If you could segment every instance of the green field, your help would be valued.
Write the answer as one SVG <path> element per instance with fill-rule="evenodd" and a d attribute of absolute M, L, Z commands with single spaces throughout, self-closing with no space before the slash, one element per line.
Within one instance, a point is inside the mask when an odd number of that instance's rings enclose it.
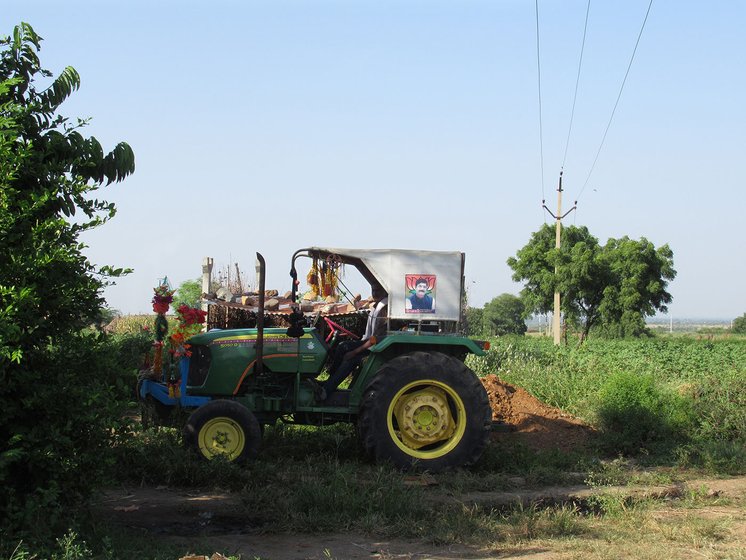
<path fill-rule="evenodd" d="M 610 451 L 629 453 L 660 451 L 664 457 L 675 452 L 708 461 L 713 469 L 743 469 L 743 443 L 746 436 L 746 339 L 735 337 L 708 338 L 682 336 L 616 340 L 591 339 L 581 346 L 554 346 L 549 339 L 541 337 L 506 337 L 494 340 L 488 356 L 467 358 L 469 364 L 480 376 L 495 372 L 504 380 L 524 388 L 546 403 L 576 415 L 602 430 L 602 445 Z"/>

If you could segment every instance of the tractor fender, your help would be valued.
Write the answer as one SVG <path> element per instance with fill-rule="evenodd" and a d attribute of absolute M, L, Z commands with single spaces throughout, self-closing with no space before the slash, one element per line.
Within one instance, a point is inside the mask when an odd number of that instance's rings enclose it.
<path fill-rule="evenodd" d="M 471 353 L 482 357 L 489 348 L 489 343 L 474 340 L 458 335 L 400 333 L 388 333 L 385 338 L 370 348 L 370 354 L 366 359 L 351 386 L 352 392 L 350 403 L 354 406 L 358 405 L 361 401 L 364 390 L 382 366 L 389 361 L 399 356 L 413 352 L 429 352 L 449 355 L 462 362 L 466 354 Z"/>
<path fill-rule="evenodd" d="M 391 333 L 370 348 L 370 353 L 390 354 L 392 349 L 397 350 L 403 346 L 413 346 L 413 350 L 425 351 L 428 347 L 448 354 L 471 353 L 480 356 L 485 355 L 490 343 L 473 340 L 463 336 L 456 335 L 399 333 Z"/>

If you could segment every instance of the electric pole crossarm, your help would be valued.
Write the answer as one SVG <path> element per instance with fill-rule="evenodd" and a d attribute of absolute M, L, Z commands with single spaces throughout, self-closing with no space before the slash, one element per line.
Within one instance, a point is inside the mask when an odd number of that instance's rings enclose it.
<path fill-rule="evenodd" d="M 572 212 L 577 209 L 577 201 L 575 201 L 574 206 L 571 208 L 564 214 L 558 218 L 545 204 L 542 204 L 542 206 L 550 216 L 556 220 L 562 220 Z"/>

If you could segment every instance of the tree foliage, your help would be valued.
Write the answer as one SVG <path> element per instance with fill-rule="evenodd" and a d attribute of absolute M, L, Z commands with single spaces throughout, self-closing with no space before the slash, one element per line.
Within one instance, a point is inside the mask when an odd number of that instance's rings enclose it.
<path fill-rule="evenodd" d="M 527 330 L 527 326 L 524 320 L 524 305 L 520 298 L 511 294 L 505 293 L 496 297 L 485 305 L 482 318 L 483 322 L 483 331 L 485 335 L 495 335 L 500 336 L 508 334 L 524 334 Z"/>
<path fill-rule="evenodd" d="M 116 276 L 126 271 L 109 267 L 95 268 L 83 254 L 79 234 L 105 222 L 115 214 L 114 205 L 93 196 L 101 186 L 121 180 L 134 171 L 134 156 L 129 146 L 122 142 L 107 154 L 96 139 L 80 134 L 88 121 L 79 119 L 73 122 L 57 113 L 61 105 L 80 85 L 80 76 L 71 66 L 55 77 L 41 66 L 38 56 L 42 38 L 25 22 L 14 29 L 12 37 L 0 38 L 0 237 L 3 248 L 0 252 L 0 479 L 5 495 L 0 504 L 0 520 L 28 527 L 38 525 L 39 517 L 61 506 L 75 502 L 93 488 L 102 463 L 97 455 L 111 436 L 110 390 L 100 370 L 102 355 L 97 352 L 99 339 L 82 335 L 80 330 L 95 321 L 103 302 L 101 291 L 107 276 Z"/>
<path fill-rule="evenodd" d="M 193 308 L 199 308 L 202 294 L 202 282 L 200 278 L 192 280 L 186 280 L 181 283 L 177 289 L 173 297 L 172 309 L 177 309 L 181 305 L 186 305 Z"/>
<path fill-rule="evenodd" d="M 465 308 L 465 331 L 468 336 L 483 336 L 483 314 L 484 310 L 483 308 L 471 307 L 470 306 Z"/>
<path fill-rule="evenodd" d="M 673 267 L 673 251 L 666 245 L 656 249 L 648 239 L 633 240 L 626 237 L 619 239 L 609 239 L 602 252 L 602 262 L 607 272 L 608 284 L 604 287 L 603 298 L 600 309 L 604 327 L 608 334 L 615 336 L 639 336 L 647 333 L 644 317 L 654 315 L 656 311 L 667 311 L 667 306 L 672 300 L 671 294 L 666 291 L 669 281 L 675 278 L 676 272 Z"/>
<path fill-rule="evenodd" d="M 732 327 L 732 332 L 739 334 L 746 334 L 746 314 L 745 314 L 733 320 Z"/>
<path fill-rule="evenodd" d="M 561 293 L 561 309 L 568 321 L 581 323 L 584 339 L 594 326 L 613 336 L 638 336 L 646 332 L 644 317 L 666 309 L 673 297 L 665 289 L 676 274 L 673 265 L 673 253 L 667 244 L 657 249 L 648 239 L 633 240 L 626 237 L 610 240 L 602 247 L 585 226 L 570 226 L 563 229 L 561 249 L 555 248 L 555 226 L 544 225 L 516 255 L 507 261 L 514 273 L 513 280 L 525 282 L 521 295 L 526 306 L 525 315 L 553 312 L 553 296 L 555 289 Z"/>

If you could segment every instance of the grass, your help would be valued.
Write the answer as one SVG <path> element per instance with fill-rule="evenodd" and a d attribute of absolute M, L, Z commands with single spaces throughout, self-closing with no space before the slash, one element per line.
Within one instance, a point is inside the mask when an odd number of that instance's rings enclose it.
<path fill-rule="evenodd" d="M 581 346 L 554 346 L 549 339 L 541 337 L 504 337 L 492 341 L 492 350 L 484 357 L 469 356 L 468 363 L 478 374 L 497 373 L 507 381 L 523 387 L 550 405 L 557 406 L 582 417 L 593 417 L 596 390 L 609 375 L 616 373 L 646 374 L 654 376 L 660 383 L 678 389 L 682 387 L 694 389 L 705 380 L 722 377 L 743 379 L 746 372 L 746 339 L 735 338 L 709 341 L 689 337 L 611 340 L 590 339 Z"/>
<path fill-rule="evenodd" d="M 591 484 L 603 492 L 608 485 L 669 483 L 689 475 L 680 469 L 642 469 L 634 459 L 622 458 L 602 461 L 590 454 L 570 458 L 551 454 L 533 454 L 519 446 L 487 449 L 486 463 L 469 470 L 425 476 L 411 475 L 364 461 L 355 447 L 354 431 L 346 426 L 311 428 L 288 426 L 266 432 L 266 444 L 259 460 L 242 467 L 222 461 L 205 462 L 180 445 L 175 429 L 147 430 L 119 450 L 119 484 L 219 489 L 239 496 L 244 519 L 259 533 L 327 533 L 346 532 L 371 535 L 381 539 L 412 539 L 438 546 L 463 545 L 499 552 L 550 548 L 580 558 L 583 554 L 601 558 L 628 557 L 653 558 L 653 547 L 672 548 L 671 558 L 686 558 L 685 550 L 703 552 L 706 558 L 740 558 L 731 552 L 733 523 L 726 517 L 710 519 L 697 514 L 702 507 L 721 506 L 726 503 L 695 490 L 679 500 L 631 499 L 622 494 L 607 493 L 583 502 L 492 507 L 458 499 L 468 492 L 513 491 L 520 487 L 560 482 L 569 472 L 582 469 Z M 106 526 L 97 521 L 80 524 L 63 545 L 58 543 L 36 557 L 70 560 L 129 557 L 167 559 L 184 556 L 184 545 L 171 544 L 168 539 Z M 22 552 L 8 558 L 19 560 L 33 557 L 22 547 Z M 500 471 L 492 469 L 498 455 L 504 457 Z M 343 558 L 329 549 L 329 558 Z M 545 474 L 532 478 L 531 473 L 538 470 Z"/>
<path fill-rule="evenodd" d="M 578 475 L 596 489 L 625 484 L 661 485 L 707 473 L 727 475 L 746 473 L 746 339 L 709 340 L 675 337 L 646 340 L 590 340 L 581 347 L 555 347 L 545 339 L 524 337 L 496 339 L 486 357 L 469 357 L 469 365 L 479 374 L 496 373 L 504 380 L 523 387 L 547 403 L 559 407 L 608 430 L 597 448 L 574 453 L 534 452 L 521 445 L 489 446 L 480 462 L 471 469 L 424 477 L 407 474 L 367 462 L 359 450 L 354 429 L 346 424 L 327 427 L 278 426 L 266 430 L 261 459 L 244 467 L 220 461 L 207 463 L 182 446 L 178 431 L 164 428 L 133 433 L 115 448 L 117 471 L 111 473 L 111 484 L 220 489 L 240 496 L 245 516 L 258 531 L 276 533 L 320 533 L 341 531 L 374 535 L 383 539 L 416 539 L 439 545 L 464 544 L 490 551 L 522 550 L 549 547 L 569 558 L 658 557 L 662 547 L 670 558 L 687 558 L 693 553 L 703 558 L 744 558 L 744 553 L 733 546 L 732 521 L 726 516 L 702 517 L 697 510 L 716 503 L 703 494 L 693 493 L 673 502 L 605 494 L 583 503 L 496 507 L 458 502 L 458 497 L 471 492 L 513 491 L 522 488 L 578 483 Z M 61 541 L 32 549 L 13 541 L 12 536 L 0 535 L 0 548 L 13 560 L 36 557 L 72 559 L 133 557 L 174 559 L 184 554 L 163 539 L 154 547 L 152 537 L 86 522 L 84 516 Z M 641 411 L 650 413 L 642 432 L 630 434 L 631 448 L 607 436 L 615 419 L 640 426 Z M 604 420 L 604 405 L 610 409 L 610 420 Z M 329 549 L 328 558 L 338 557 Z"/>

